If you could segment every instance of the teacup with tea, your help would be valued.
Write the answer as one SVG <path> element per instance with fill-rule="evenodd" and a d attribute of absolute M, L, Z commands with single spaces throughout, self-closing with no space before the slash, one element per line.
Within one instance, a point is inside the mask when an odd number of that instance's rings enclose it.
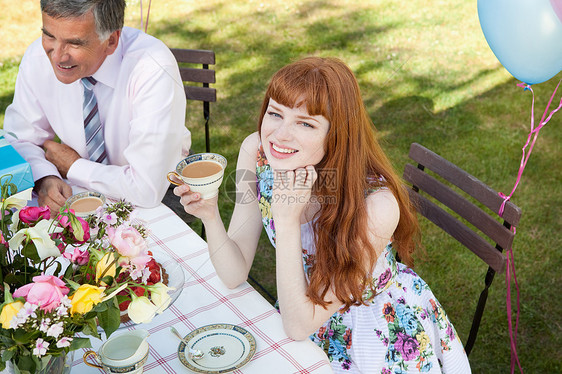
<path fill-rule="evenodd" d="M 221 155 L 213 153 L 202 153 L 189 156 L 178 163 L 175 171 L 168 173 L 167 178 L 169 182 L 176 185 L 187 184 L 192 192 L 200 193 L 202 199 L 209 199 L 218 195 L 219 188 L 222 182 L 223 177 L 227 162 L 226 158 Z"/>
<path fill-rule="evenodd" d="M 67 200 L 67 204 L 70 209 L 74 210 L 76 216 L 83 218 L 95 213 L 97 209 L 105 204 L 106 200 L 105 196 L 99 192 L 91 191 L 87 191 L 78 193 L 72 196 Z"/>

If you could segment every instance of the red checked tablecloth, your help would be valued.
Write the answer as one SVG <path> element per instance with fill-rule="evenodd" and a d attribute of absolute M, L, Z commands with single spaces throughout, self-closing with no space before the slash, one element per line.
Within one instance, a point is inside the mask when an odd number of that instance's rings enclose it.
<path fill-rule="evenodd" d="M 237 325 L 246 329 L 255 337 L 257 347 L 255 355 L 248 364 L 232 372 L 237 374 L 246 373 L 262 374 L 285 373 L 332 373 L 324 352 L 310 341 L 297 342 L 288 338 L 283 330 L 280 315 L 259 293 L 246 283 L 233 290 L 226 288 L 218 277 L 210 260 L 206 243 L 187 225 L 176 215 L 164 205 L 151 209 L 137 209 L 138 213 L 137 219 L 143 220 L 146 226 L 150 229 L 149 240 L 149 249 L 162 251 L 179 262 L 185 274 L 185 283 L 179 297 L 165 312 L 155 317 L 151 323 L 127 327 L 130 330 L 141 328 L 148 330 L 150 334 L 148 341 L 150 347 L 148 360 L 144 368 L 144 373 L 191 373 L 180 361 L 177 352 L 180 340 L 169 330 L 172 325 L 184 336 L 202 326 L 218 323 L 227 323 Z M 73 374 L 102 373 L 102 370 L 90 367 L 83 363 L 82 356 L 86 350 L 77 350 L 75 354 L 72 370 Z M 92 337 L 93 349 L 97 351 L 103 342 Z M 123 333 L 121 329 L 114 334 Z"/>

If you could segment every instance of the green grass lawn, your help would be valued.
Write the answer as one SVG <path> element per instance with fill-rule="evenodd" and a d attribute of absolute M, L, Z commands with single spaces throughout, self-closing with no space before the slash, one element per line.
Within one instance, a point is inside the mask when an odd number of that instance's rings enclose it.
<path fill-rule="evenodd" d="M 515 86 L 517 82 L 499 63 L 487 45 L 479 25 L 475 1 L 443 0 L 380 1 L 312 0 L 229 1 L 153 0 L 148 31 L 171 47 L 211 49 L 216 52 L 217 89 L 218 101 L 211 106 L 211 149 L 228 157 L 229 163 L 220 201 L 224 221 L 228 223 L 233 204 L 228 197 L 233 188 L 233 178 L 228 177 L 234 170 L 239 146 L 244 137 L 255 129 L 259 106 L 269 78 L 276 70 L 297 58 L 309 55 L 334 56 L 345 60 L 357 75 L 368 110 L 378 130 L 381 142 L 401 174 L 411 142 L 418 142 L 435 151 L 499 191 L 509 194 L 516 179 L 522 148 L 530 128 L 531 94 Z M 562 135 L 561 124 L 562 114 L 557 114 L 541 132 L 520 184 L 512 200 L 522 208 L 523 214 L 514 243 L 517 272 L 521 293 L 521 312 L 518 345 L 520 360 L 526 373 L 554 373 L 562 371 L 562 302 L 555 289 L 562 283 L 561 236 L 562 197 L 560 165 Z M 424 252 L 417 256 L 416 270 L 428 283 L 447 311 L 462 339 L 467 339 L 473 312 L 486 269 L 479 259 L 427 222 L 422 220 Z M 21 0 L 16 10 L 11 0 L 0 0 L 1 39 L 6 42 L 0 51 L 0 123 L 12 98 L 18 62 L 27 45 L 41 33 L 37 0 Z M 504 373 L 509 371 L 510 355 L 506 311 L 506 288 L 504 275 L 496 275 L 478 338 L 470 359 L 474 373 Z M 275 294 L 274 253 L 264 236 L 251 274 L 271 292 Z M 203 125 L 200 103 L 188 103 L 188 125 L 193 134 L 195 152 L 204 150 Z M 558 80 L 561 75 L 536 86 L 536 117 L 540 116 Z M 128 2 L 127 26 L 139 27 L 139 0 Z M 561 92 L 554 101 L 559 103 Z"/>

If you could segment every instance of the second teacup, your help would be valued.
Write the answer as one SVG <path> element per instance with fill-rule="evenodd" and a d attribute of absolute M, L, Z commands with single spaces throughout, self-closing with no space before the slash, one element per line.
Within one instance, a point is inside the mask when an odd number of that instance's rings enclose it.
<path fill-rule="evenodd" d="M 170 183 L 177 185 L 185 184 L 189 185 L 190 191 L 200 193 L 202 199 L 209 199 L 218 195 L 218 190 L 222 182 L 223 177 L 227 162 L 226 158 L 221 155 L 213 153 L 201 153 L 189 156 L 178 163 L 175 171 L 168 173 L 167 178 Z"/>

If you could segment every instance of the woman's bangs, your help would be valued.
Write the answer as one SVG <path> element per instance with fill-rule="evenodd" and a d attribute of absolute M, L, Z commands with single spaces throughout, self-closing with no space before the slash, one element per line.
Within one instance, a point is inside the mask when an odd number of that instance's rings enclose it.
<path fill-rule="evenodd" d="M 328 91 L 324 81 L 318 72 L 310 71 L 302 75 L 296 75 L 291 77 L 287 76 L 281 77 L 272 83 L 270 87 L 270 97 L 275 101 L 280 104 L 290 108 L 299 107 L 305 105 L 310 115 L 321 115 L 329 119 L 329 106 Z"/>

